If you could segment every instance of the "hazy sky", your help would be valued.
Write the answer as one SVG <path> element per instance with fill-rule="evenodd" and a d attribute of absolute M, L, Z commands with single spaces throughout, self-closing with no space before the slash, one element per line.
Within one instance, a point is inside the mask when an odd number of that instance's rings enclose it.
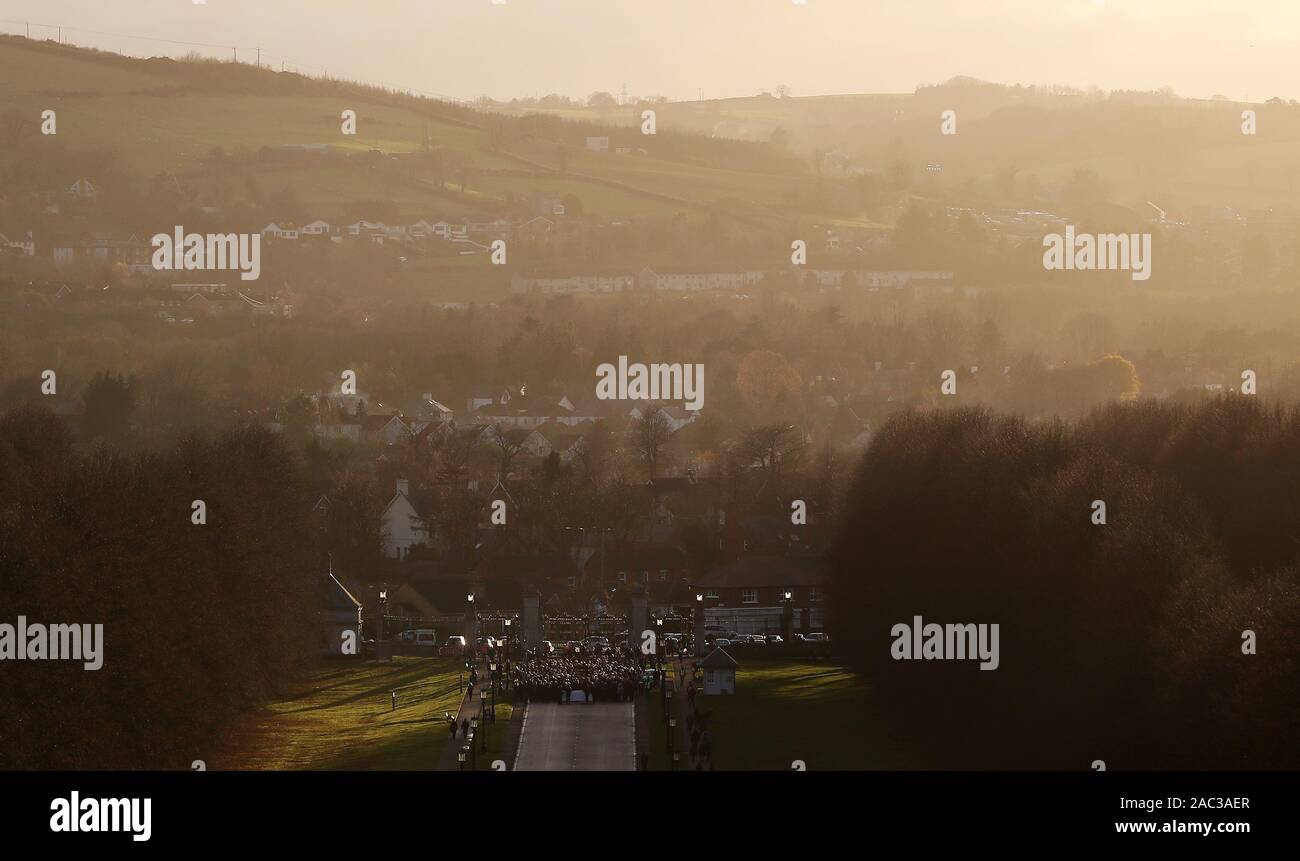
<path fill-rule="evenodd" d="M 1150 89 L 1170 85 L 1181 95 L 1205 97 L 1220 93 L 1236 99 L 1300 98 L 1300 0 L 808 0 L 801 7 L 792 0 L 508 0 L 501 6 L 490 0 L 209 0 L 202 6 L 191 0 L 0 0 L 0 30 L 22 33 L 24 20 L 65 25 L 67 40 L 136 55 L 183 54 L 185 47 L 85 32 L 94 31 L 239 46 L 242 61 L 260 44 L 263 61 L 461 98 L 543 95 L 552 91 L 582 97 L 595 90 L 664 95 L 677 99 L 747 95 L 785 83 L 798 95 L 857 92 L 905 92 L 961 74 L 998 82 Z M 33 27 L 32 35 L 54 38 L 54 30 Z M 197 47 L 200 52 L 228 56 L 231 52 Z"/>

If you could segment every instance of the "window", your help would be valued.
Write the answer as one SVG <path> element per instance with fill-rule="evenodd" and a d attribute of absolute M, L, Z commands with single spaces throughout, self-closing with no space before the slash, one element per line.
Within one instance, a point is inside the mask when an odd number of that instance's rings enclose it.
<path fill-rule="evenodd" d="M 824 596 L 821 590 L 815 587 L 810 587 L 808 597 L 809 602 L 818 602 L 822 600 Z"/>
<path fill-rule="evenodd" d="M 649 583 L 649 572 L 644 570 L 641 573 L 641 583 Z"/>
<path fill-rule="evenodd" d="M 622 571 L 619 571 L 616 578 L 618 583 L 622 584 L 626 583 L 626 572 Z"/>
<path fill-rule="evenodd" d="M 567 579 L 569 588 L 573 588 L 576 587 L 577 580 L 576 576 L 569 576 Z"/>
<path fill-rule="evenodd" d="M 746 589 L 742 591 L 742 603 L 747 604 L 758 604 L 758 595 L 756 589 Z"/>
<path fill-rule="evenodd" d="M 659 581 L 663 582 L 667 580 L 668 573 L 668 569 L 661 569 L 659 572 Z"/>

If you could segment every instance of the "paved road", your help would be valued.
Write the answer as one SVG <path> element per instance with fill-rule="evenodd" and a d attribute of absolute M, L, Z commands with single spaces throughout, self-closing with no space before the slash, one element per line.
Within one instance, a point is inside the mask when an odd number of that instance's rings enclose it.
<path fill-rule="evenodd" d="M 529 705 L 525 717 L 514 771 L 630 771 L 636 768 L 635 735 L 635 715 L 632 703 L 609 702 L 560 704 L 533 701 Z"/>

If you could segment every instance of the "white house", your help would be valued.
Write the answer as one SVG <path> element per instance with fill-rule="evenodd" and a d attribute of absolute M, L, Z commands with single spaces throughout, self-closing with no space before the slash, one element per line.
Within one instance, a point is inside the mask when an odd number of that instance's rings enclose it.
<path fill-rule="evenodd" d="M 412 434 L 412 430 L 398 413 L 394 413 L 390 415 L 374 414 L 365 416 L 363 420 L 366 438 L 373 442 L 384 445 L 393 445 Z"/>
<path fill-rule="evenodd" d="M 735 695 L 737 661 L 721 648 L 715 648 L 700 664 L 704 671 L 704 695 Z"/>
<path fill-rule="evenodd" d="M 81 178 L 72 183 L 68 190 L 70 196 L 82 199 L 92 199 L 97 198 L 99 191 L 98 187 L 90 180 L 86 178 Z"/>
<path fill-rule="evenodd" d="M 35 256 L 35 244 L 32 232 L 28 232 L 24 235 L 21 235 L 16 238 L 8 238 L 4 234 L 0 234 L 0 250 L 6 250 L 24 256 Z"/>
<path fill-rule="evenodd" d="M 586 139 L 586 148 L 591 151 L 601 152 L 605 152 L 609 151 L 610 145 L 610 139 L 606 136 L 588 136 Z"/>
<path fill-rule="evenodd" d="M 317 219 L 302 226 L 298 231 L 305 236 L 316 236 L 329 235 L 331 231 L 331 226 L 328 222 Z"/>
<path fill-rule="evenodd" d="M 431 513 L 428 509 L 430 500 L 421 498 L 417 501 L 410 492 L 408 479 L 398 479 L 394 496 L 385 508 L 381 516 L 382 550 L 387 558 L 402 559 L 409 555 L 412 546 L 428 544 L 429 532 L 426 518 Z"/>
<path fill-rule="evenodd" d="M 295 240 L 299 238 L 299 230 L 295 227 L 289 224 L 281 225 L 276 223 L 272 223 L 265 226 L 261 232 L 263 239 L 274 239 Z"/>

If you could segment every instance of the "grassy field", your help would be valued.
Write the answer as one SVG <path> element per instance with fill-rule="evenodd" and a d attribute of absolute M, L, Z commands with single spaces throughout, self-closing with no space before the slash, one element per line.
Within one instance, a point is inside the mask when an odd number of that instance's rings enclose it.
<path fill-rule="evenodd" d="M 510 721 L 513 713 L 513 705 L 508 702 L 498 701 L 496 707 L 496 721 L 492 724 L 487 736 L 487 753 L 480 751 L 477 765 L 479 770 L 484 771 L 491 770 L 491 763 L 498 759 L 503 759 L 503 754 Z"/>
<path fill-rule="evenodd" d="M 799 178 L 703 167 L 678 160 L 654 157 L 655 141 L 645 141 L 650 157 L 590 153 L 569 141 L 528 136 L 509 140 L 507 149 L 554 169 L 561 147 L 567 152 L 571 172 L 626 183 L 626 189 L 585 181 L 579 176 L 558 176 L 542 168 L 534 173 L 514 159 L 488 149 L 485 130 L 435 116 L 419 107 L 367 99 L 367 93 L 343 94 L 324 83 L 304 82 L 303 89 L 284 93 L 269 85 L 278 78 L 262 71 L 266 91 L 259 90 L 246 67 L 222 64 L 205 67 L 208 78 L 197 87 L 182 64 L 134 61 L 9 38 L 0 40 L 0 103 L 35 118 L 46 108 L 58 112 L 58 141 L 72 150 L 112 150 L 123 165 L 147 178 L 168 170 L 205 203 L 220 199 L 219 188 L 240 196 L 246 175 L 252 174 L 265 193 L 292 187 L 316 217 L 334 218 L 348 200 L 389 198 L 407 213 L 451 216 L 492 210 L 511 196 L 524 197 L 537 193 L 578 195 L 588 211 L 609 218 L 674 214 L 680 207 L 648 193 L 667 194 L 696 204 L 728 199 L 774 206 L 801 187 Z M 217 146 L 230 153 L 286 144 L 328 144 L 341 150 L 410 153 L 421 149 L 427 136 L 432 146 L 446 152 L 452 162 L 469 167 L 469 193 L 454 199 L 434 195 L 389 171 L 376 171 L 365 165 L 294 166 L 212 160 L 208 156 Z M 357 111 L 357 135 L 342 135 L 340 113 L 347 108 Z M 482 125 L 492 125 L 492 115 L 475 115 Z M 434 175 L 417 177 L 431 183 Z"/>
<path fill-rule="evenodd" d="M 795 760 L 803 760 L 808 770 L 871 770 L 908 768 L 908 762 L 899 747 L 888 739 L 873 718 L 871 690 L 857 677 L 836 664 L 775 661 L 743 661 L 737 673 L 737 694 L 733 697 L 704 697 L 704 708 L 713 712 L 711 729 L 715 770 L 789 770 Z"/>
<path fill-rule="evenodd" d="M 212 769 L 302 770 L 433 770 L 450 738 L 444 714 L 457 708 L 461 698 L 457 670 L 464 665 L 456 659 L 397 657 L 388 665 L 330 662 L 306 679 L 297 694 L 263 708 L 237 735 L 230 754 L 207 763 Z M 395 689 L 398 693 L 397 709 L 393 711 L 390 694 Z M 501 710 L 498 706 L 498 727 L 503 727 Z"/>

